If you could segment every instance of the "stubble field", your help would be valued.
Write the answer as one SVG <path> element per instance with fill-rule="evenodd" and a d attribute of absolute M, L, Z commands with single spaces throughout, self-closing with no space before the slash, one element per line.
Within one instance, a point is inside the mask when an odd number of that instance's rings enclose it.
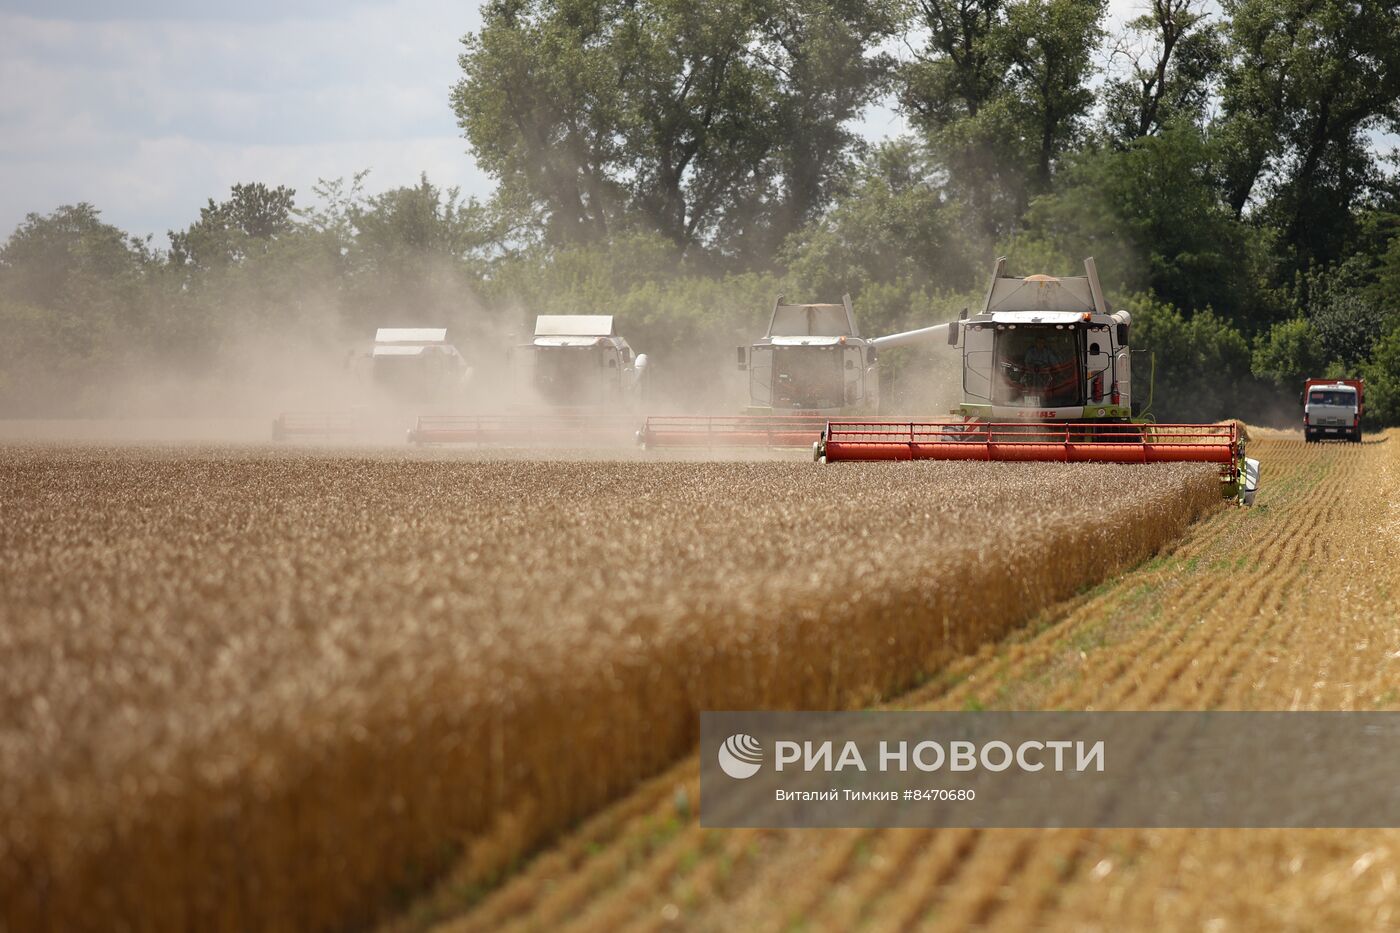
<path fill-rule="evenodd" d="M 704 830 L 678 802 L 698 793 L 697 765 L 692 757 L 589 821 L 502 883 L 483 887 L 466 868 L 398 920 L 400 930 L 444 925 L 448 930 L 911 930 L 1376 930 L 1400 927 L 1400 831 L 1394 830 Z M 924 684 L 888 704 L 912 709 L 1365 710 L 1400 709 L 1400 436 L 1393 430 L 1359 445 L 1305 445 L 1299 436 L 1270 431 L 1251 451 L 1265 463 L 1265 485 L 1254 510 L 1224 510 L 1195 525 L 1163 555 L 1039 614 L 1028 626 L 950 663 Z"/>
<path fill-rule="evenodd" d="M 867 704 L 911 688 L 1043 609 L 1155 553 L 1198 517 L 1222 510 L 1212 468 L 1015 465 L 475 461 L 451 455 L 239 449 L 4 447 L 0 461 L 0 927 L 28 930 L 133 927 L 144 929 L 322 928 L 369 923 L 454 866 L 436 897 L 403 917 L 497 909 L 479 896 L 543 841 L 664 769 L 693 746 L 699 708 L 837 708 Z M 678 882 L 663 862 L 638 864 L 659 895 Z M 550 901 L 530 899 L 530 911 L 505 917 L 533 927 Z"/>

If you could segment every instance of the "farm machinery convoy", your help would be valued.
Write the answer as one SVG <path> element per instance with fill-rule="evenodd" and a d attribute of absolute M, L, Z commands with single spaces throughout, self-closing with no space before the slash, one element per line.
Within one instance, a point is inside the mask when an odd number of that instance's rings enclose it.
<path fill-rule="evenodd" d="M 634 440 L 644 448 L 809 447 L 817 461 L 950 460 L 1139 463 L 1201 462 L 1218 465 L 1225 494 L 1249 504 L 1258 486 L 1259 462 L 1245 457 L 1245 437 L 1239 424 L 1154 424 L 1133 385 L 1133 357 L 1147 355 L 1130 347 L 1131 314 L 1110 309 L 1091 258 L 1084 261 L 1084 276 L 1007 276 L 1005 259 L 998 259 L 980 310 L 950 322 L 870 339 L 860 333 L 849 294 L 838 304 L 792 304 L 776 299 L 763 337 L 736 351 L 738 369 L 747 376 L 749 406 L 733 415 L 642 415 L 651 374 L 648 356 L 634 352 L 608 315 L 541 315 L 532 338 L 507 352 L 515 407 L 495 414 L 420 413 L 407 437 L 414 444 L 468 443 L 513 446 L 612 446 Z M 962 402 L 948 417 L 928 420 L 883 420 L 880 415 L 880 352 L 941 341 L 961 356 Z M 446 387 L 470 386 L 471 370 L 440 329 L 381 329 L 370 356 L 376 383 L 393 373 L 392 385 L 422 401 L 441 400 Z M 354 420 L 340 415 L 282 415 L 273 428 L 277 439 L 348 436 Z"/>

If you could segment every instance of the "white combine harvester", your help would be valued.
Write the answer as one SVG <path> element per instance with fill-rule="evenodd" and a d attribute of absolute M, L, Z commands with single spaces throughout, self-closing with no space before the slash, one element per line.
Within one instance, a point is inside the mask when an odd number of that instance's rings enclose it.
<path fill-rule="evenodd" d="M 373 433 L 371 424 L 392 416 L 388 413 L 403 406 L 438 403 L 456 398 L 466 391 L 471 369 L 457 348 L 449 341 L 447 328 L 425 327 L 381 327 L 376 330 L 374 342 L 367 352 L 352 353 L 346 366 L 361 386 L 372 386 L 375 392 L 360 391 L 352 409 L 329 411 L 287 411 L 279 415 L 273 422 L 273 441 L 306 440 L 347 440 Z"/>
<path fill-rule="evenodd" d="M 1244 440 L 1237 424 L 1135 424 L 1131 373 L 1130 314 L 1108 308 L 1092 258 L 1084 262 L 1084 277 L 1005 276 L 1006 259 L 998 259 L 981 311 L 969 318 L 887 339 L 892 341 L 945 333 L 949 343 L 961 348 L 963 393 L 958 420 L 916 422 L 830 421 L 813 448 L 818 461 L 931 459 L 1141 463 L 1170 462 L 1218 463 L 1227 492 L 1250 504 L 1258 484 L 1258 462 L 1244 457 Z"/>
<path fill-rule="evenodd" d="M 647 355 L 635 353 L 625 338 L 617 333 L 612 315 L 538 315 L 532 338 L 509 349 L 509 361 L 514 393 L 519 409 L 505 414 L 452 415 L 421 415 L 408 436 L 411 443 L 465 443 L 519 445 L 559 445 L 628 442 L 636 430 L 636 411 L 645 395 L 649 371 Z"/>
<path fill-rule="evenodd" d="M 395 399 L 407 402 L 422 402 L 460 394 L 470 375 L 470 369 L 457 348 L 449 342 L 447 328 L 379 328 L 369 357 L 371 374 L 374 384 L 390 393 Z"/>
<path fill-rule="evenodd" d="M 879 412 L 880 392 L 879 350 L 935 338 L 946 331 L 942 326 L 879 338 L 864 338 L 859 332 L 850 296 L 844 295 L 841 303 L 786 304 L 782 295 L 775 301 L 766 334 L 749 346 L 737 348 L 738 368 L 748 374 L 750 404 L 742 416 L 651 416 L 637 438 L 646 447 L 681 446 L 720 447 L 755 446 L 808 446 L 815 441 L 831 417 L 874 415 Z"/>
<path fill-rule="evenodd" d="M 625 338 L 617 334 L 613 315 L 542 315 L 537 317 L 532 340 L 512 348 L 512 361 L 518 388 L 527 397 L 533 394 L 543 405 L 560 409 L 593 409 L 601 411 L 616 411 L 635 408 L 643 398 L 648 370 L 647 354 L 636 354 Z"/>

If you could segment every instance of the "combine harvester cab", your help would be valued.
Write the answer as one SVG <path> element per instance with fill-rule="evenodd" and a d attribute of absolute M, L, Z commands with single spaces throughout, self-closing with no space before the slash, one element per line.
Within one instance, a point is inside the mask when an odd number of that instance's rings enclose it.
<path fill-rule="evenodd" d="M 1109 310 L 1091 257 L 1082 277 L 1005 276 L 1005 259 L 998 259 L 982 310 L 971 317 L 913 334 L 946 329 L 948 343 L 961 349 L 963 400 L 954 420 L 899 422 L 831 421 L 813 448 L 817 461 L 940 459 L 1135 463 L 1202 462 L 1219 464 L 1227 494 L 1251 504 L 1258 481 L 1258 462 L 1245 458 L 1243 434 L 1236 423 L 1205 425 L 1136 423 L 1132 392 L 1129 312 Z"/>
<path fill-rule="evenodd" d="M 624 337 L 617 335 L 612 315 L 538 315 L 532 339 L 509 349 L 509 363 L 517 397 L 533 401 L 531 408 L 504 414 L 420 415 L 408 441 L 418 444 L 464 443 L 509 446 L 608 446 L 631 443 L 639 419 L 633 414 L 644 397 L 648 378 L 648 356 L 635 353 Z"/>
<path fill-rule="evenodd" d="M 470 369 L 459 351 L 449 340 L 446 328 L 383 328 L 378 328 L 369 357 L 370 374 L 373 384 L 397 403 L 410 404 L 455 396 L 462 391 L 470 374 Z"/>
<path fill-rule="evenodd" d="M 750 404 L 744 414 L 731 416 L 651 416 L 636 438 L 643 447 L 807 447 L 817 439 L 830 417 L 876 413 L 879 406 L 879 375 L 876 342 L 860 336 L 849 294 L 838 304 L 785 304 L 783 295 L 776 299 L 765 336 L 749 346 L 737 348 L 738 369 L 748 374 Z"/>

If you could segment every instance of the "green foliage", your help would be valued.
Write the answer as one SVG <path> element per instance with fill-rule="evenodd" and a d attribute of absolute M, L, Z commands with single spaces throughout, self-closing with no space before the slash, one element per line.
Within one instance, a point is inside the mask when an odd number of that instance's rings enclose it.
<path fill-rule="evenodd" d="M 871 98 L 885 63 L 871 45 L 892 26 L 884 5 L 840 0 L 725 0 L 703 6 L 669 0 L 635 3 L 616 0 L 498 0 L 485 6 L 481 30 L 464 38 L 463 77 L 453 91 L 452 104 L 479 165 L 538 211 L 550 246 L 604 241 L 634 228 L 662 235 L 683 251 L 702 245 L 732 257 L 771 252 L 782 238 L 815 215 L 831 199 L 856 141 L 849 124 Z"/>
<path fill-rule="evenodd" d="M 93 314 L 110 313 L 135 298 L 141 278 L 152 258 L 147 244 L 100 220 L 100 212 L 88 203 L 64 206 L 45 216 L 30 213 L 0 249 L 0 290 L 14 300 L 50 310 Z"/>
<path fill-rule="evenodd" d="M 958 207 L 946 203 L 927 156 L 909 139 L 878 146 L 854 178 L 851 193 L 825 215 L 788 241 L 780 258 L 792 277 L 816 294 L 839 295 L 846 291 L 860 297 L 869 285 L 900 282 L 913 289 L 957 288 L 972 285 L 968 273 L 976 259 L 965 251 L 966 240 L 961 234 L 962 214 Z"/>
<path fill-rule="evenodd" d="M 1328 359 L 1323 350 L 1323 343 L 1316 329 L 1310 321 L 1302 316 L 1275 324 L 1269 331 L 1257 337 L 1252 356 L 1252 372 L 1256 377 L 1267 380 L 1284 389 L 1296 389 L 1308 378 L 1321 376 L 1327 369 Z"/>
<path fill-rule="evenodd" d="M 173 265 L 207 267 L 237 262 L 251 255 L 267 252 L 271 242 L 291 232 L 294 206 L 294 190 L 283 186 L 269 188 L 262 183 L 234 184 L 230 199 L 217 204 L 211 199 L 201 211 L 199 220 L 182 232 L 170 232 L 170 261 Z"/>
<path fill-rule="evenodd" d="M 1341 260 L 1356 229 L 1352 210 L 1380 180 L 1370 134 L 1400 124 L 1400 20 L 1391 4 L 1329 0 L 1223 0 L 1231 57 L 1223 79 L 1223 114 L 1219 133 L 1223 143 L 1222 176 L 1228 201 L 1239 214 L 1262 187 L 1261 217 L 1280 231 L 1284 252 L 1281 258 L 1284 273 Z"/>
<path fill-rule="evenodd" d="M 1089 85 L 1104 5 L 1100 0 L 1030 0 L 971 2 L 964 0 L 925 0 L 915 6 L 914 25 L 928 38 L 897 74 L 898 97 L 916 126 L 926 134 L 936 156 L 947 171 L 952 192 L 967 205 L 970 217 L 990 240 L 1013 232 L 1031 194 L 1048 190 L 1058 158 L 1078 141 L 1094 97 Z"/>
<path fill-rule="evenodd" d="M 1115 59 L 1123 60 L 1124 68 L 1108 78 L 1102 92 L 1107 136 L 1121 146 L 1177 123 L 1203 127 L 1211 90 L 1225 58 L 1225 47 L 1217 27 L 1208 21 L 1205 4 L 1199 0 L 1156 0 L 1148 12 L 1126 23 L 1128 32 L 1115 46 Z"/>
<path fill-rule="evenodd" d="M 1400 425 L 1400 326 L 1392 327 L 1375 345 L 1369 362 L 1362 367 L 1361 372 L 1366 382 L 1366 421 L 1373 425 Z"/>
<path fill-rule="evenodd" d="M 1087 149 L 1072 161 L 1054 194 L 1035 200 L 1027 216 L 1027 234 L 1017 244 L 1024 249 L 1037 249 L 1024 241 L 1042 240 L 1041 253 L 1061 257 L 1060 268 L 1073 268 L 1078 258 L 1094 255 L 1110 287 L 1150 291 L 1167 303 L 1183 309 L 1213 308 L 1232 319 L 1261 311 L 1253 291 L 1254 237 L 1249 227 L 1235 218 L 1207 177 L 1212 151 L 1198 130 L 1188 124 L 1176 124 L 1155 135 L 1139 137 L 1122 148 Z"/>
<path fill-rule="evenodd" d="M 81 397 L 84 383 L 101 379 L 123 364 L 126 348 L 153 336 L 153 310 L 145 303 L 147 282 L 156 264 L 147 244 L 102 221 L 98 209 L 86 203 L 61 207 L 47 215 L 29 214 L 0 249 L 0 331 L 6 335 L 0 346 L 0 410 L 12 414 L 40 409 L 52 398 Z"/>
<path fill-rule="evenodd" d="M 1208 309 L 1186 316 L 1170 305 L 1147 296 L 1136 296 L 1123 306 L 1132 313 L 1132 346 L 1152 352 L 1155 357 L 1155 375 L 1153 389 L 1153 413 L 1158 421 L 1173 422 L 1213 421 L 1238 416 L 1260 401 L 1260 392 L 1250 375 L 1250 347 L 1241 333 Z M 1134 397 L 1145 400 L 1146 374 L 1135 370 Z"/>
<path fill-rule="evenodd" d="M 831 302 L 851 292 L 865 333 L 887 333 L 947 320 L 976 302 L 998 248 L 1019 272 L 1073 273 L 1093 254 L 1111 297 L 1134 294 L 1135 346 L 1156 350 L 1159 418 L 1271 417 L 1274 401 L 1308 375 L 1365 375 L 1372 385 L 1372 423 L 1400 420 L 1400 188 L 1382 171 L 1376 137 L 1400 129 L 1400 20 L 1387 5 L 1336 0 L 1226 0 L 1218 17 L 1200 0 L 1157 0 L 1117 41 L 1102 70 L 1104 0 L 719 0 L 703 6 L 671 0 L 491 0 L 464 45 L 451 104 L 478 164 L 498 181 L 485 203 L 429 182 L 368 194 L 365 173 L 318 183 L 302 206 L 290 188 L 249 182 L 208 203 L 163 253 L 105 223 L 87 203 L 27 217 L 0 248 L 0 408 L 90 411 L 117 404 L 100 389 L 113 373 L 214 373 L 249 334 L 335 346 L 365 338 L 377 325 L 443 325 L 500 340 L 542 312 L 614 313 L 630 339 L 676 377 L 675 391 L 719 404 L 721 361 L 761 332 L 774 297 Z M 888 93 L 916 133 L 870 147 L 853 130 L 863 110 Z M 887 368 L 933 369 L 911 351 L 887 358 Z M 892 39 L 909 51 L 895 65 Z"/>

